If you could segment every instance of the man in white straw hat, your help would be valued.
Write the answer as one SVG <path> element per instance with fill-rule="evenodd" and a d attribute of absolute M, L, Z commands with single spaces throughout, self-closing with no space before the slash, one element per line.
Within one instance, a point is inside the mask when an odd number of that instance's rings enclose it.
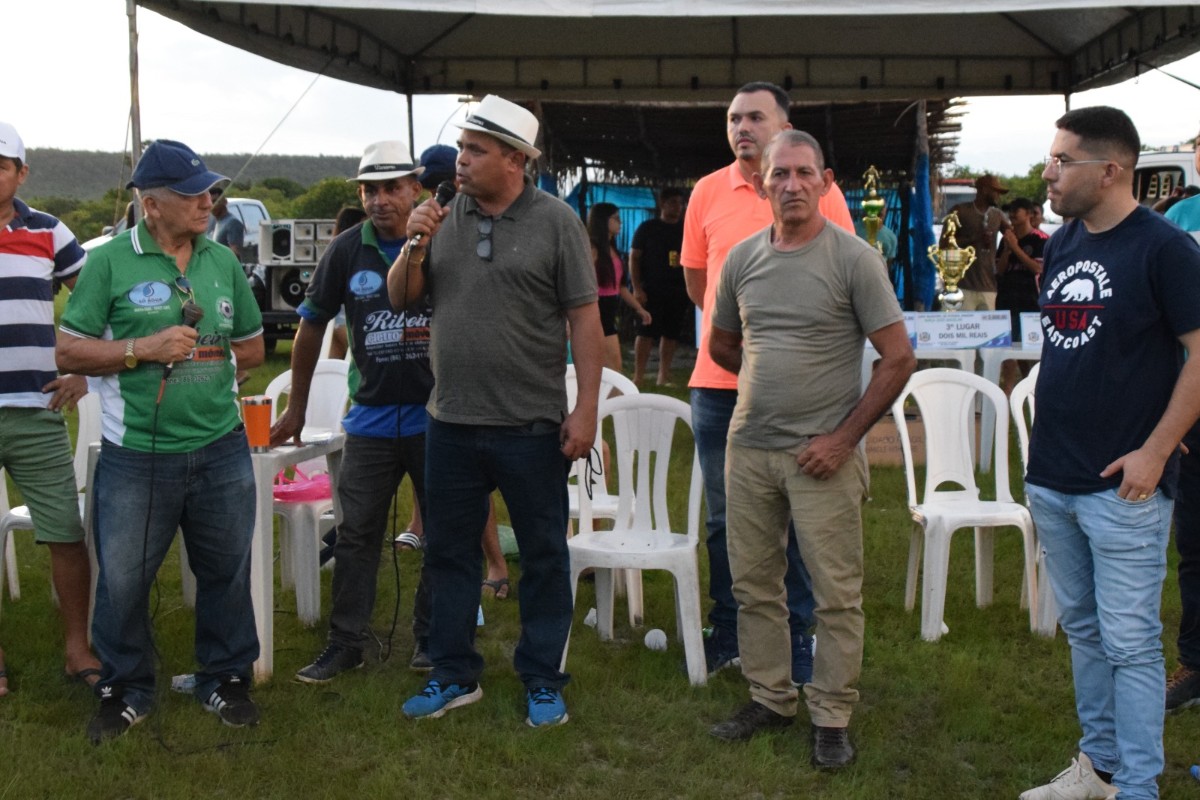
<path fill-rule="evenodd" d="M 373 143 L 365 149 L 356 178 L 359 198 L 369 218 L 339 235 L 324 253 L 298 311 L 301 319 L 291 354 L 292 384 L 287 408 L 272 428 L 272 445 L 299 438 L 304 425 L 310 389 L 326 327 L 344 305 L 355 371 L 353 402 L 342 423 L 347 436 L 338 491 L 344 517 L 337 534 L 328 644 L 315 660 L 295 673 L 300 682 L 323 685 L 342 672 L 362 666 L 376 594 L 376 579 L 389 507 L 405 474 L 411 477 L 418 503 L 424 503 L 425 406 L 434 382 L 429 364 L 429 312 L 425 302 L 416 302 L 399 311 L 392 308 L 385 285 L 387 273 L 405 243 L 405 229 L 421 188 L 418 178 L 425 169 L 413 163 L 407 142 L 395 140 Z M 413 659 L 424 660 L 422 643 L 428 628 L 428 594 L 424 580 L 418 582 L 413 627 L 418 650 Z"/>
<path fill-rule="evenodd" d="M 526 689 L 527 723 L 536 728 L 568 721 L 561 690 L 569 677 L 558 669 L 571 623 L 572 601 L 567 543 L 567 472 L 571 462 L 589 453 L 595 433 L 602 341 L 595 281 L 584 224 L 566 204 L 538 190 L 524 173 L 527 160 L 541 156 L 534 144 L 539 122 L 528 110 L 490 94 L 463 123 L 455 172 L 462 197 L 442 208 L 434 201 L 416 208 L 408 224 L 409 242 L 387 277 L 392 304 L 402 306 L 427 293 L 435 313 L 431 327 L 431 355 L 435 380 L 427 439 L 426 486 L 428 511 L 426 565 L 434 591 L 429 646 L 434 668 L 426 686 L 402 706 L 409 718 L 434 717 L 482 698 L 478 680 L 484 664 L 473 644 L 482 560 L 479 533 L 486 520 L 488 493 L 498 487 L 508 506 L 520 551 L 522 576 L 519 587 L 522 633 L 513 661 Z M 564 382 L 567 322 L 578 382 L 578 404 L 567 414 Z"/>

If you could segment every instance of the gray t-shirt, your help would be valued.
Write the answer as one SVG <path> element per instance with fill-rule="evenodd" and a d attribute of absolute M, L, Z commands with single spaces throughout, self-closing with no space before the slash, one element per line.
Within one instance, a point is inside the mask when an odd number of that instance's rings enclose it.
<path fill-rule="evenodd" d="M 492 220 L 490 261 L 478 256 L 482 215 L 473 197 L 457 196 L 439 232 L 432 238 L 425 268 L 432 309 L 430 357 L 436 383 L 427 407 L 437 421 L 459 424 L 515 426 L 541 421 L 561 422 L 566 411 L 566 310 L 597 301 L 596 282 L 585 226 L 567 204 L 538 189 L 527 179 L 524 191 L 510 207 Z"/>
<path fill-rule="evenodd" d="M 743 364 L 738 376 L 738 398 L 729 431 L 730 440 L 742 446 L 779 450 L 796 449 L 804 438 L 830 432 L 845 418 L 861 396 L 861 366 L 866 335 L 904 319 L 879 253 L 857 237 L 827 222 L 823 232 L 795 252 L 779 252 L 771 245 L 769 227 L 732 248 L 720 275 L 712 320 L 713 326 L 743 336 Z"/>

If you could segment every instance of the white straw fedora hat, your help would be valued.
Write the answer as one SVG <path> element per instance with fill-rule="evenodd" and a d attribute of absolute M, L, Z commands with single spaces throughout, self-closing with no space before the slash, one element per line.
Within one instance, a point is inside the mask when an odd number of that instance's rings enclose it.
<path fill-rule="evenodd" d="M 532 144 L 536 139 L 539 125 L 536 117 L 529 110 L 495 95 L 487 95 L 480 103 L 476 110 L 461 123 L 457 123 L 457 127 L 488 134 L 520 150 L 533 158 L 539 158 L 542 152 Z"/>
<path fill-rule="evenodd" d="M 358 182 L 367 181 L 382 181 L 409 176 L 418 177 L 424 172 L 425 168 L 413 163 L 407 142 L 396 140 L 374 142 L 367 146 L 359 165 L 357 177 L 349 180 Z"/>

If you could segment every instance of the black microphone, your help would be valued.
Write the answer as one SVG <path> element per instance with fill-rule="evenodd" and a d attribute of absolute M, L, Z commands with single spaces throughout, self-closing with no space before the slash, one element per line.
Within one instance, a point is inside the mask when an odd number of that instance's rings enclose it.
<path fill-rule="evenodd" d="M 183 324 L 196 330 L 205 313 L 202 308 L 190 298 L 183 303 L 182 310 L 182 324 Z M 164 382 L 171 375 L 174 366 L 174 362 L 170 362 L 164 367 L 163 376 Z"/>
<path fill-rule="evenodd" d="M 444 207 L 453 199 L 456 193 L 456 187 L 453 181 L 447 180 L 442 182 L 438 185 L 434 198 L 439 206 Z M 424 236 L 419 233 L 413 236 L 410 241 L 410 247 L 414 248 L 419 246 Z"/>

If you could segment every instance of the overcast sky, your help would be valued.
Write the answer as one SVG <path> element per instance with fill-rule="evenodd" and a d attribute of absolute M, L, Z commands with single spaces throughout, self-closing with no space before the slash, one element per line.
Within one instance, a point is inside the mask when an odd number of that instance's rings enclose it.
<path fill-rule="evenodd" d="M 323 78 L 304 96 L 314 76 L 219 43 L 145 9 L 138 9 L 139 55 L 143 139 L 179 138 L 201 152 L 253 152 L 261 146 L 266 153 L 358 155 L 365 143 L 386 138 L 407 138 L 407 116 L 403 96 Z M 125 148 L 129 99 L 127 19 L 124 0 L 28 0 L 6 3 L 4 54 L 10 62 L 2 118 L 16 126 L 30 147 L 119 151 Z M 1054 132 L 1053 121 L 1065 110 L 1061 96 L 972 98 L 964 121 L 958 163 L 1005 174 L 1022 173 L 1044 156 Z M 1131 114 L 1145 143 L 1163 147 L 1192 139 L 1200 127 L 1200 91 L 1156 73 L 1119 86 L 1075 95 L 1073 107 L 1103 103 L 1118 106 Z M 454 143 L 458 129 L 445 123 L 463 112 L 455 97 L 415 97 L 415 152 L 437 142 Z M 1166 67 L 1167 71 L 1200 84 L 1199 54 Z M 294 112 L 265 145 L 272 130 L 303 94 Z"/>

